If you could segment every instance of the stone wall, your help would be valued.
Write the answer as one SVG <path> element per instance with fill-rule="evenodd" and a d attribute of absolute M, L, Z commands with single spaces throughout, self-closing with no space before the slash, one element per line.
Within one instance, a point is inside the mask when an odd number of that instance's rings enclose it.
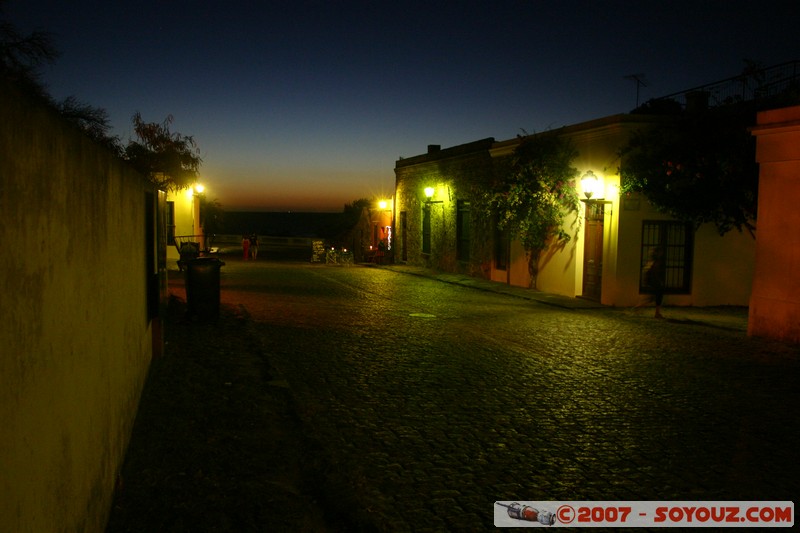
<path fill-rule="evenodd" d="M 404 245 L 408 263 L 449 272 L 459 272 L 482 277 L 489 277 L 492 237 L 488 217 L 483 212 L 483 204 L 477 195 L 486 188 L 486 182 L 494 175 L 493 162 L 489 152 L 494 139 L 486 139 L 442 150 L 435 149 L 424 155 L 401 160 L 396 163 L 396 213 L 406 212 L 406 228 L 397 223 L 394 260 L 402 260 Z M 457 255 L 457 221 L 459 201 L 469 202 L 470 216 L 469 261 L 460 261 Z M 431 211 L 431 249 L 429 254 L 422 254 L 422 217 L 425 208 Z M 424 196 L 425 187 L 434 187 L 434 195 L 429 199 Z"/>
<path fill-rule="evenodd" d="M 40 101 L 21 94 L 12 86 L 0 81 L 0 277 L 2 300 L 0 311 L 0 531 L 29 532 L 60 531 L 103 532 L 153 349 L 151 316 L 148 312 L 147 279 L 158 267 L 145 261 L 155 240 L 154 203 L 156 196 L 141 176 L 104 148 L 95 144 Z"/>

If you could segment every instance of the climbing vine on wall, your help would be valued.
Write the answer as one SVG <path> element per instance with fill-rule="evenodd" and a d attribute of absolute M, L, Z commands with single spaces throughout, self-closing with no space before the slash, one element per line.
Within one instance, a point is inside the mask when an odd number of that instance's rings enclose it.
<path fill-rule="evenodd" d="M 580 203 L 576 187 L 578 172 L 571 164 L 577 154 L 571 143 L 553 133 L 520 136 L 521 142 L 507 161 L 501 163 L 488 193 L 485 204 L 496 218 L 499 229 L 508 231 L 512 237 L 519 240 L 529 254 L 532 282 L 534 286 L 541 252 L 550 246 L 563 246 L 579 231 L 579 217 Z"/>

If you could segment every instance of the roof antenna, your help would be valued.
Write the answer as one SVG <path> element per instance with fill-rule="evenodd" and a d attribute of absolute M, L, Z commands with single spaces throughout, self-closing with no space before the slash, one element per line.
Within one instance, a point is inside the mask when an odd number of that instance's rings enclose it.
<path fill-rule="evenodd" d="M 623 77 L 626 79 L 631 80 L 636 82 L 636 108 L 640 107 L 639 106 L 640 88 L 648 86 L 644 73 L 637 73 L 629 75 Z"/>

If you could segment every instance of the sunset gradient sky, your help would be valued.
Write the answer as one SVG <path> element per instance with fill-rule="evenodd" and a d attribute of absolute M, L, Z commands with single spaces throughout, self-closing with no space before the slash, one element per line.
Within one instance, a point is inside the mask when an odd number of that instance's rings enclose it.
<path fill-rule="evenodd" d="M 138 110 L 147 122 L 162 122 L 167 115 L 174 115 L 173 130 L 196 138 L 204 161 L 200 172 L 210 197 L 218 199 L 227 210 L 340 211 L 345 203 L 364 197 L 392 195 L 395 160 L 424 153 L 429 143 L 447 147 L 487 137 L 510 139 L 522 131 L 542 131 L 631 110 L 636 106 L 636 85 L 625 76 L 643 73 L 649 85 L 641 89 L 640 102 L 741 73 L 746 58 L 768 66 L 800 58 L 797 22 L 800 10 L 796 1 L 550 1 L 528 0 L 459 1 L 240 1 L 141 0 L 128 3 L 105 0 L 6 0 L 6 15 L 21 31 L 44 30 L 52 33 L 61 58 L 43 71 L 43 80 L 57 100 L 70 95 L 109 112 L 116 133 L 125 141 L 132 135 L 131 116 Z"/>

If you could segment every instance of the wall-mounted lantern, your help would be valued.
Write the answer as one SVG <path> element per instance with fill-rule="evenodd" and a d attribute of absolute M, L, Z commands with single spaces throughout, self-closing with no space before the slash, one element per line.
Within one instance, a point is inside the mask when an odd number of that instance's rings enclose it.
<path fill-rule="evenodd" d="M 427 187 L 424 189 L 424 193 L 426 197 L 426 202 L 431 204 L 436 203 L 443 203 L 442 199 L 437 201 L 432 200 L 433 197 L 436 191 L 437 190 L 433 187 Z"/>
<path fill-rule="evenodd" d="M 594 172 L 590 170 L 585 173 L 581 179 L 581 184 L 585 195 L 587 200 L 591 200 L 594 195 L 600 187 L 600 183 L 598 177 L 593 173 Z"/>

